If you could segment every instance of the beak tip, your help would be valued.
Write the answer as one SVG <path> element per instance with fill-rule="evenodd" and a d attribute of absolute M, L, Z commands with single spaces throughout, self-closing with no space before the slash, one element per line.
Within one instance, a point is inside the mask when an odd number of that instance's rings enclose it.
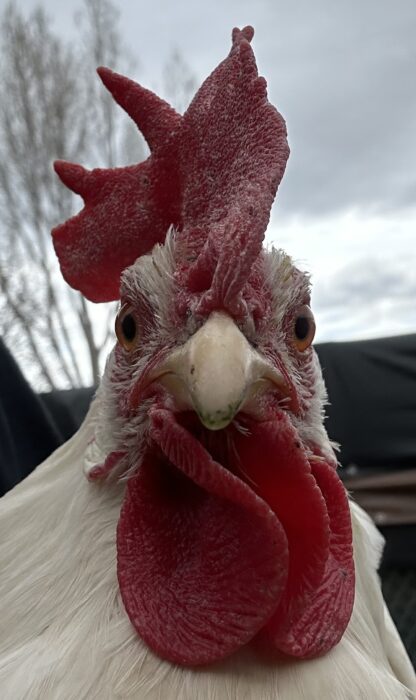
<path fill-rule="evenodd" d="M 215 431 L 220 430 L 226 427 L 231 423 L 239 408 L 242 401 L 240 401 L 233 404 L 229 404 L 226 409 L 223 410 L 219 409 L 208 412 L 202 410 L 199 406 L 195 405 L 195 409 L 201 422 L 207 429 Z"/>

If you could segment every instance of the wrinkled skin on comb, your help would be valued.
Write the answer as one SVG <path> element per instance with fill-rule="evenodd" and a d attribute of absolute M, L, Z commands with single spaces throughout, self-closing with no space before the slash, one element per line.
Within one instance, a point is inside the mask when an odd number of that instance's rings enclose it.
<path fill-rule="evenodd" d="M 106 69 L 99 69 L 99 74 L 105 85 L 142 131 L 152 152 L 144 163 L 123 168 L 86 170 L 80 166 L 58 161 L 54 166 L 63 183 L 83 197 L 85 205 L 81 213 L 53 230 L 54 244 L 66 282 L 95 302 L 118 299 L 121 272 L 140 256 L 150 251 L 155 243 L 162 243 L 171 224 L 177 229 L 179 238 L 178 281 L 184 290 L 187 304 L 189 294 L 201 294 L 200 303 L 206 312 L 221 296 L 224 308 L 241 305 L 239 294 L 260 251 L 273 200 L 284 171 L 289 151 L 284 120 L 268 102 L 265 79 L 258 77 L 255 59 L 249 43 L 254 32 L 250 27 L 233 31 L 233 44 L 229 55 L 202 85 L 183 118 L 154 94 L 131 81 Z M 241 252 L 231 274 L 229 263 L 236 248 Z"/>
<path fill-rule="evenodd" d="M 251 27 L 241 32 L 235 30 L 233 34 L 233 46 L 228 57 L 205 82 L 184 116 L 182 130 L 184 147 L 179 149 L 183 187 L 183 229 L 180 233 L 188 256 L 197 258 L 188 271 L 187 286 L 193 292 L 206 292 L 201 297 L 199 310 L 204 316 L 212 309 L 222 307 L 239 316 L 239 293 L 247 281 L 253 264 L 260 252 L 277 188 L 283 176 L 289 152 L 284 121 L 267 99 L 265 79 L 258 76 L 254 55 L 248 42 L 252 36 Z M 193 155 L 191 161 L 187 156 L 190 151 Z"/>
<path fill-rule="evenodd" d="M 119 299 L 120 274 L 140 256 L 150 251 L 156 243 L 163 243 L 170 224 L 180 226 L 180 199 L 176 172 L 177 156 L 177 133 L 182 119 L 171 107 L 150 92 L 124 77 L 102 68 L 98 72 L 105 85 L 142 131 L 151 150 L 149 158 L 141 164 L 121 168 L 86 170 L 81 166 L 61 161 L 55 162 L 55 169 L 64 184 L 83 197 L 85 206 L 81 212 L 52 231 L 56 254 L 60 262 L 62 273 L 69 285 L 81 291 L 90 301 L 101 302 Z"/>

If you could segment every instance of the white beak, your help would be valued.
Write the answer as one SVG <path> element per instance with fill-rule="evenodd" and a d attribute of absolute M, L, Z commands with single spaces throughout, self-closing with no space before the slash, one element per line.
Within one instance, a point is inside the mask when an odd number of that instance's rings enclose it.
<path fill-rule="evenodd" d="M 203 326 L 181 347 L 175 350 L 152 372 L 151 381 L 159 381 L 173 396 L 178 410 L 195 410 L 204 426 L 212 430 L 217 430 L 225 427 L 231 422 L 238 411 L 246 407 L 254 397 L 272 387 L 278 390 L 281 396 L 290 398 L 291 392 L 289 385 L 282 375 L 267 362 L 249 343 L 230 316 L 222 312 L 213 312 Z"/>

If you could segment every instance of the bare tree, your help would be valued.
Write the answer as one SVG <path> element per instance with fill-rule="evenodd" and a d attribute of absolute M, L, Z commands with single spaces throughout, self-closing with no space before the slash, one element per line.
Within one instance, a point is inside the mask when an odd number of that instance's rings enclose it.
<path fill-rule="evenodd" d="M 171 52 L 165 64 L 163 74 L 163 87 L 166 98 L 170 103 L 179 113 L 183 113 L 187 107 L 196 90 L 197 82 L 195 77 L 178 48 L 176 46 Z"/>
<path fill-rule="evenodd" d="M 131 73 L 133 61 L 123 46 L 118 29 L 119 12 L 110 0 L 83 0 L 83 5 L 76 16 L 79 40 L 75 45 L 66 43 L 55 35 L 43 10 L 39 7 L 26 19 L 11 2 L 1 17 L 0 31 L 0 333 L 33 384 L 40 390 L 79 386 L 98 382 L 102 362 L 113 334 L 110 322 L 114 314 L 114 305 L 93 305 L 68 287 L 62 279 L 52 246 L 50 231 L 57 224 L 67 219 L 81 207 L 81 201 L 62 186 L 51 168 L 53 159 L 63 159 L 82 163 L 88 167 L 110 167 L 143 160 L 147 154 L 147 147 L 136 128 L 103 88 L 95 74 L 97 65 L 106 65 L 127 74 Z M 166 97 L 179 112 L 184 110 L 195 88 L 196 81 L 178 50 L 174 50 L 166 62 L 163 78 Z"/>
<path fill-rule="evenodd" d="M 117 11 L 108 0 L 86 0 L 78 19 L 83 29 L 83 45 L 72 48 L 54 35 L 43 11 L 39 8 L 26 20 L 11 3 L 3 14 L 1 25 L 0 144 L 0 333 L 36 386 L 41 389 L 75 386 L 98 381 L 100 370 L 100 357 L 108 339 L 108 326 L 101 310 L 90 304 L 79 294 L 69 289 L 62 280 L 52 249 L 50 231 L 53 226 L 71 216 L 81 205 L 58 181 L 51 168 L 52 159 L 58 158 L 105 166 L 115 165 L 122 142 L 121 115 L 94 76 L 95 65 L 104 64 L 120 69 L 126 61 L 117 27 Z M 97 315 L 101 317 L 100 325 L 92 322 Z"/>

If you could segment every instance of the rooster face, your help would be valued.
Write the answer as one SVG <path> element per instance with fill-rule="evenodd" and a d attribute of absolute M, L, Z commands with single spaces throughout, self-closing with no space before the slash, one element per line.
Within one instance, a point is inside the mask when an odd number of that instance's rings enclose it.
<path fill-rule="evenodd" d="M 123 274 L 120 310 L 116 326 L 120 340 L 112 354 L 103 384 L 106 388 L 106 401 L 111 419 L 103 431 L 107 438 L 112 435 L 112 449 L 122 452 L 131 435 L 136 452 L 139 438 L 139 452 L 147 440 L 150 405 L 162 405 L 174 412 L 195 412 L 202 426 L 211 431 L 224 429 L 231 424 L 238 425 L 242 415 L 260 420 L 270 410 L 286 412 L 309 453 L 324 453 L 328 458 L 332 453 L 321 421 L 325 391 L 318 362 L 311 346 L 314 332 L 314 320 L 309 308 L 310 299 L 309 278 L 295 267 L 288 256 L 281 251 L 263 252 L 256 273 L 261 272 L 261 316 L 257 306 L 255 319 L 248 311 L 244 319 L 236 319 L 226 310 L 219 308 L 204 318 L 195 314 L 196 299 L 185 314 L 179 315 L 175 302 L 177 295 L 175 279 L 175 241 L 172 233 L 164 246 L 156 246 L 152 254 L 141 258 Z M 122 431 L 114 430 L 114 423 L 124 426 Z"/>
<path fill-rule="evenodd" d="M 193 665 L 217 662 L 251 641 L 271 651 L 304 658 L 324 653 L 339 641 L 350 618 L 354 595 L 351 525 L 346 493 L 336 473 L 336 462 L 324 430 L 322 409 L 325 393 L 317 360 L 311 347 L 314 325 L 309 306 L 309 281 L 281 251 L 264 252 L 262 245 L 271 206 L 289 155 L 284 120 L 267 100 L 266 83 L 258 74 L 251 45 L 253 29 L 234 30 L 230 54 L 205 81 L 182 118 L 152 93 L 104 68 L 99 75 L 118 102 L 128 111 L 147 139 L 151 152 L 147 162 L 125 168 L 91 171 L 63 162 L 55 166 L 62 180 L 85 199 L 84 210 L 52 233 L 65 278 L 94 302 L 122 297 L 116 328 L 119 341 L 109 359 L 98 396 L 99 414 L 91 453 L 105 454 L 103 461 L 88 471 L 89 478 L 123 477 L 127 482 L 117 530 L 117 569 L 121 598 L 133 626 L 152 650 L 171 662 Z"/>

